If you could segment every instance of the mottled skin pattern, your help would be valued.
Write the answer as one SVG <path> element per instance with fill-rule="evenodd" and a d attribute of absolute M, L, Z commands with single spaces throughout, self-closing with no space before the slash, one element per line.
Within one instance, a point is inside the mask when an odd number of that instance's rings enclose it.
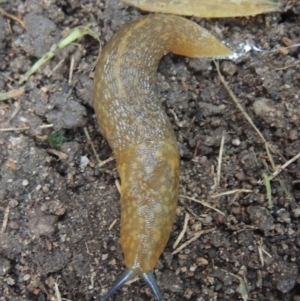
<path fill-rule="evenodd" d="M 120 29 L 104 48 L 97 63 L 94 81 L 94 107 L 102 132 L 112 148 L 116 158 L 118 171 L 121 178 L 121 242 L 125 257 L 125 265 L 137 275 L 153 270 L 159 257 L 165 248 L 173 223 L 177 205 L 179 178 L 179 155 L 175 135 L 171 124 L 159 102 L 155 90 L 156 74 L 159 61 L 164 54 L 171 52 L 192 57 L 223 56 L 230 55 L 231 51 L 205 30 L 194 23 L 181 17 L 166 15 L 150 15 L 129 23 Z"/>
<path fill-rule="evenodd" d="M 123 0 L 123 2 L 136 6 L 143 10 L 148 11 L 164 13 L 177 14 L 191 16 L 195 16 L 203 18 L 218 18 L 227 17 L 250 16 L 262 13 L 270 12 L 278 10 L 278 5 L 277 1 L 269 0 L 261 1 L 263 0 L 215 0 L 211 1 L 203 0 L 187 0 L 183 1 L 165 0 Z"/>

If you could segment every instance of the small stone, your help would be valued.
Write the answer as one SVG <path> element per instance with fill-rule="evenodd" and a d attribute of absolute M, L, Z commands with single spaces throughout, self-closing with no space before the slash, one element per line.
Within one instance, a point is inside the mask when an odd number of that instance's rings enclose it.
<path fill-rule="evenodd" d="M 83 172 L 89 163 L 90 162 L 88 158 L 85 156 L 81 156 L 80 161 L 80 168 L 81 172 Z"/>
<path fill-rule="evenodd" d="M 293 214 L 296 218 L 300 217 L 300 208 L 296 208 L 292 211 L 293 213 Z"/>
<path fill-rule="evenodd" d="M 277 284 L 276 286 L 278 290 L 285 294 L 286 294 L 293 289 L 297 282 L 297 279 L 299 271 L 297 264 L 285 262 L 285 265 L 277 279 Z"/>
<path fill-rule="evenodd" d="M 11 277 L 6 278 L 4 279 L 7 284 L 12 286 L 13 285 L 15 284 L 15 280 Z"/>
<path fill-rule="evenodd" d="M 20 228 L 19 224 L 15 221 L 11 221 L 9 224 L 9 227 L 14 230 L 16 230 Z"/>
<path fill-rule="evenodd" d="M 250 219 L 253 225 L 263 231 L 268 231 L 274 228 L 274 219 L 270 211 L 263 207 L 259 206 L 250 206 L 246 209 L 250 217 Z"/>
<path fill-rule="evenodd" d="M 206 259 L 202 257 L 198 257 L 196 260 L 197 267 L 198 266 L 204 266 L 208 265 L 208 260 L 206 260 Z"/>
<path fill-rule="evenodd" d="M 117 260 L 113 259 L 107 263 L 110 264 L 108 265 L 115 266 L 116 265 L 116 261 Z"/>
<path fill-rule="evenodd" d="M 22 184 L 25 188 L 29 183 L 29 181 L 25 179 L 22 181 Z"/>
<path fill-rule="evenodd" d="M 0 277 L 4 276 L 11 268 L 11 264 L 9 260 L 0 256 Z"/>
<path fill-rule="evenodd" d="M 41 211 L 44 212 L 48 210 L 48 203 L 43 203 L 40 208 Z"/>
<path fill-rule="evenodd" d="M 102 261 L 103 259 L 103 261 L 107 259 L 108 258 L 108 254 L 103 254 L 101 258 Z"/>
<path fill-rule="evenodd" d="M 14 207 L 18 206 L 18 204 L 19 204 L 17 200 L 13 199 L 12 198 L 9 202 L 10 209 L 11 208 L 16 208 Z"/>
<path fill-rule="evenodd" d="M 30 279 L 31 277 L 31 275 L 30 274 L 26 274 L 23 276 L 23 280 L 26 281 Z"/>
<path fill-rule="evenodd" d="M 57 217 L 53 215 L 44 214 L 41 210 L 37 208 L 38 209 L 32 209 L 28 216 L 30 216 L 28 224 L 30 231 L 34 234 L 32 235 L 41 236 L 49 236 L 53 234 L 55 230 L 55 225 L 57 222 Z"/>
<path fill-rule="evenodd" d="M 263 116 L 273 111 L 275 111 L 275 107 L 274 103 L 271 99 L 263 98 L 258 98 L 253 104 L 253 109 L 255 114 L 260 117 L 265 117 Z"/>
<path fill-rule="evenodd" d="M 224 62 L 223 62 L 221 67 L 223 72 L 227 74 L 232 76 L 233 75 L 236 73 L 237 69 L 236 65 L 231 62 L 226 61 Z"/>
<path fill-rule="evenodd" d="M 241 142 L 239 138 L 236 138 L 232 140 L 232 144 L 236 146 L 238 146 L 242 143 Z"/>
<path fill-rule="evenodd" d="M 54 278 L 52 276 L 48 277 L 45 281 L 46 285 L 50 288 L 54 288 L 52 287 L 54 286 L 56 282 L 55 278 Z"/>
<path fill-rule="evenodd" d="M 43 186 L 42 189 L 42 190 L 44 193 L 48 193 L 49 192 L 49 188 L 47 186 Z"/>
<path fill-rule="evenodd" d="M 293 141 L 298 139 L 298 133 L 296 129 L 293 129 L 289 131 L 289 139 L 292 140 L 293 140 Z"/>

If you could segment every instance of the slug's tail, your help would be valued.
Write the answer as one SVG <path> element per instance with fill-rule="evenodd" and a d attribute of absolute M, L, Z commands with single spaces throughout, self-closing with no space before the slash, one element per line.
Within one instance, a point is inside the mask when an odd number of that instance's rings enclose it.
<path fill-rule="evenodd" d="M 108 301 L 109 298 L 118 290 L 128 281 L 132 279 L 136 276 L 137 276 L 135 272 L 133 270 L 127 269 L 120 275 L 120 276 L 115 283 L 111 289 L 102 297 L 101 297 L 100 301 Z M 156 297 L 157 301 L 164 301 L 164 300 L 156 282 L 156 281 L 152 272 L 147 272 L 143 274 L 142 275 L 143 278 L 150 287 Z"/>

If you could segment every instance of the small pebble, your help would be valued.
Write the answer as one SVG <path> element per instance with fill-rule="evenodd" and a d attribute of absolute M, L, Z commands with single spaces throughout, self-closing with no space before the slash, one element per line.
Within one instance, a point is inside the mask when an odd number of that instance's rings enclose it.
<path fill-rule="evenodd" d="M 223 61 L 222 67 L 222 71 L 227 74 L 232 76 L 233 75 L 236 73 L 237 69 L 236 65 L 231 62 L 225 61 L 224 63 Z"/>
<path fill-rule="evenodd" d="M 25 180 L 22 181 L 22 184 L 25 188 L 29 183 L 29 181 L 25 179 Z"/>
<path fill-rule="evenodd" d="M 16 208 L 14 207 L 18 206 L 18 204 L 19 204 L 17 200 L 13 199 L 12 198 L 9 202 L 10 209 L 11 208 Z"/>
<path fill-rule="evenodd" d="M 242 143 L 241 142 L 239 138 L 236 138 L 232 140 L 232 144 L 236 146 L 238 146 Z"/>
<path fill-rule="evenodd" d="M 4 276 L 12 267 L 10 262 L 9 260 L 5 258 L 0 256 L 0 277 Z"/>
<path fill-rule="evenodd" d="M 5 278 L 4 280 L 7 284 L 12 286 L 13 285 L 15 284 L 15 280 L 11 277 L 7 277 L 9 278 Z"/>
<path fill-rule="evenodd" d="M 55 230 L 55 226 L 57 222 L 57 218 L 56 216 L 43 214 L 38 208 L 34 208 L 36 209 L 32 209 L 29 213 L 29 217 L 28 226 L 33 235 L 40 236 L 52 236 Z"/>
<path fill-rule="evenodd" d="M 293 140 L 293 141 L 298 139 L 298 133 L 296 129 L 293 129 L 289 131 L 289 139 L 292 140 Z"/>
<path fill-rule="evenodd" d="M 108 258 L 108 254 L 103 254 L 101 258 L 103 261 L 107 259 Z"/>
<path fill-rule="evenodd" d="M 206 260 L 206 259 L 202 257 L 198 257 L 196 260 L 196 264 L 199 266 L 204 266 L 208 265 L 208 260 Z"/>
<path fill-rule="evenodd" d="M 13 221 L 12 220 L 9 224 L 9 227 L 14 230 L 16 230 L 20 228 L 19 224 L 17 222 Z"/>
<path fill-rule="evenodd" d="M 44 193 L 45 193 L 49 192 L 49 188 L 47 186 L 43 186 L 42 189 Z"/>
<path fill-rule="evenodd" d="M 255 114 L 260 117 L 264 117 L 264 115 L 269 113 L 273 111 L 275 111 L 275 107 L 274 103 L 271 99 L 263 98 L 258 98 L 253 104 L 253 109 Z"/>
<path fill-rule="evenodd" d="M 83 172 L 89 163 L 89 159 L 85 156 L 81 156 L 80 161 L 80 168 L 82 172 Z"/>

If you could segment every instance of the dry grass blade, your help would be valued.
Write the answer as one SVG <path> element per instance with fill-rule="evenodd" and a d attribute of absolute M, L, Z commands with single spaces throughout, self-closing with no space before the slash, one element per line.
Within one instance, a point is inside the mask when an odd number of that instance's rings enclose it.
<path fill-rule="evenodd" d="M 5 16 L 14 20 L 17 22 L 25 29 L 25 26 L 26 28 L 24 21 L 19 18 L 13 15 L 8 13 L 4 10 L 0 8 L 0 13 Z"/>
<path fill-rule="evenodd" d="M 284 164 L 278 168 L 277 169 L 273 174 L 269 176 L 269 180 L 270 180 L 274 179 L 277 175 L 289 165 L 295 161 L 299 158 L 300 158 L 300 153 L 298 153 L 298 154 Z"/>
<path fill-rule="evenodd" d="M 69 156 L 64 153 L 54 149 L 47 149 L 47 152 L 56 156 L 60 159 L 58 160 L 64 160 Z"/>
<path fill-rule="evenodd" d="M 16 128 L 12 127 L 13 128 L 4 128 L 0 129 L 0 132 L 16 131 L 21 131 L 28 130 L 31 128 L 29 127 Z M 42 128 L 41 129 L 53 127 L 53 124 L 44 124 L 46 125 L 42 125 L 38 126 L 38 128 Z"/>
<path fill-rule="evenodd" d="M 263 246 L 263 240 L 261 237 L 260 240 L 258 242 L 258 252 L 262 267 L 264 266 L 264 262 L 263 251 L 262 252 Z"/>
<path fill-rule="evenodd" d="M 112 156 L 111 157 L 105 160 L 101 161 L 101 164 L 99 164 L 99 168 L 100 167 L 104 165 L 107 164 L 107 163 L 112 161 L 116 159 L 114 158 L 116 157 Z"/>
<path fill-rule="evenodd" d="M 16 98 L 24 94 L 25 90 L 24 87 L 22 87 L 20 88 L 11 90 L 7 92 L 0 92 L 0 101 L 4 101 L 12 98 Z"/>
<path fill-rule="evenodd" d="M 55 293 L 57 300 L 58 301 L 62 301 L 61 295 L 59 289 L 57 282 L 55 282 L 55 288 L 54 286 Z"/>
<path fill-rule="evenodd" d="M 0 132 L 16 131 L 22 131 L 30 129 L 30 127 L 25 127 L 21 128 L 6 128 L 0 129 Z"/>
<path fill-rule="evenodd" d="M 117 219 L 115 219 L 111 224 L 108 229 L 109 231 L 113 228 L 117 221 Z"/>
<path fill-rule="evenodd" d="M 65 60 L 65 58 L 63 58 L 49 73 L 47 76 L 50 77 L 53 73 L 54 72 L 58 69 L 59 69 L 59 68 Z"/>
<path fill-rule="evenodd" d="M 94 157 L 95 156 L 99 166 L 102 164 L 102 161 L 100 160 L 95 148 L 93 143 L 91 139 L 88 131 L 86 127 L 84 127 L 84 132 L 87 138 L 87 139 L 91 145 L 93 153 L 94 153 Z"/>
<path fill-rule="evenodd" d="M 218 62 L 214 61 L 219 77 L 222 83 L 232 99 L 235 103 L 238 108 L 242 113 L 251 126 L 252 126 L 259 136 L 264 143 L 268 143 L 267 142 L 262 134 L 255 125 L 250 117 L 244 109 L 243 107 L 228 85 L 220 71 Z"/>
<path fill-rule="evenodd" d="M 271 188 L 270 177 L 265 173 L 263 173 L 263 177 L 266 189 L 266 194 L 268 202 L 268 206 L 271 210 L 273 207 L 272 197 Z"/>
<path fill-rule="evenodd" d="M 264 137 L 257 127 L 256 127 L 254 123 L 241 104 L 230 88 L 222 75 L 220 71 L 219 64 L 218 62 L 214 61 L 219 77 L 222 83 L 229 94 L 231 98 L 234 102 L 245 118 L 253 128 L 261 139 L 262 141 L 265 145 L 266 151 L 273 170 L 275 170 L 275 166 L 273 158 L 270 152 L 270 148 L 267 141 L 266 141 Z"/>
<path fill-rule="evenodd" d="M 189 218 L 189 214 L 187 212 L 185 215 L 184 225 L 182 230 L 178 237 L 173 245 L 173 249 L 175 249 L 183 237 L 187 229 L 187 226 Z"/>
<path fill-rule="evenodd" d="M 294 67 L 298 64 L 300 63 L 300 60 L 299 60 L 294 63 L 283 67 L 274 69 L 276 71 L 284 70 L 290 68 Z"/>
<path fill-rule="evenodd" d="M 139 280 L 139 277 L 138 276 L 126 282 L 125 285 L 129 285 Z"/>
<path fill-rule="evenodd" d="M 225 216 L 225 213 L 212 206 L 207 203 L 203 201 L 198 200 L 194 198 L 182 195 L 179 195 L 179 197 L 180 197 L 191 200 L 198 203 L 202 204 L 202 205 L 215 211 L 224 216 Z"/>
<path fill-rule="evenodd" d="M 240 293 L 242 297 L 243 300 L 246 301 L 249 299 L 249 290 L 248 290 L 246 282 L 240 277 L 233 274 L 223 269 L 220 269 L 224 272 L 227 273 L 232 276 L 239 280 L 240 282 L 240 283 L 236 291 Z"/>
<path fill-rule="evenodd" d="M 227 191 L 217 194 L 211 196 L 211 198 L 217 198 L 225 195 L 229 195 L 237 193 L 249 193 L 253 192 L 253 190 L 245 189 L 234 189 L 236 190 Z"/>
<path fill-rule="evenodd" d="M 263 248 L 262 247 L 262 252 L 265 254 L 270 258 L 272 258 L 272 255 Z"/>
<path fill-rule="evenodd" d="M 75 64 L 75 59 L 73 54 L 71 57 L 70 69 L 69 72 L 69 77 L 68 84 L 71 85 L 73 77 L 74 68 Z"/>
<path fill-rule="evenodd" d="M 220 184 L 221 170 L 221 166 L 222 162 L 223 152 L 225 137 L 225 131 L 223 131 L 222 134 L 220 148 L 218 160 L 217 177 L 217 184 L 218 188 Z"/>
<path fill-rule="evenodd" d="M 196 232 L 194 236 L 190 239 L 184 243 L 182 245 L 172 252 L 173 255 L 178 253 L 187 246 L 199 238 L 201 235 L 209 233 L 214 231 L 216 229 L 212 228 L 214 229 L 203 230 Z"/>
<path fill-rule="evenodd" d="M 5 233 L 8 221 L 9 213 L 9 211 L 10 209 L 8 205 L 5 210 L 4 215 L 2 226 L 0 233 L 0 236 Z"/>
<path fill-rule="evenodd" d="M 120 183 L 118 179 L 116 179 L 115 182 L 115 184 L 119 193 L 120 195 L 121 193 L 121 187 Z"/>

